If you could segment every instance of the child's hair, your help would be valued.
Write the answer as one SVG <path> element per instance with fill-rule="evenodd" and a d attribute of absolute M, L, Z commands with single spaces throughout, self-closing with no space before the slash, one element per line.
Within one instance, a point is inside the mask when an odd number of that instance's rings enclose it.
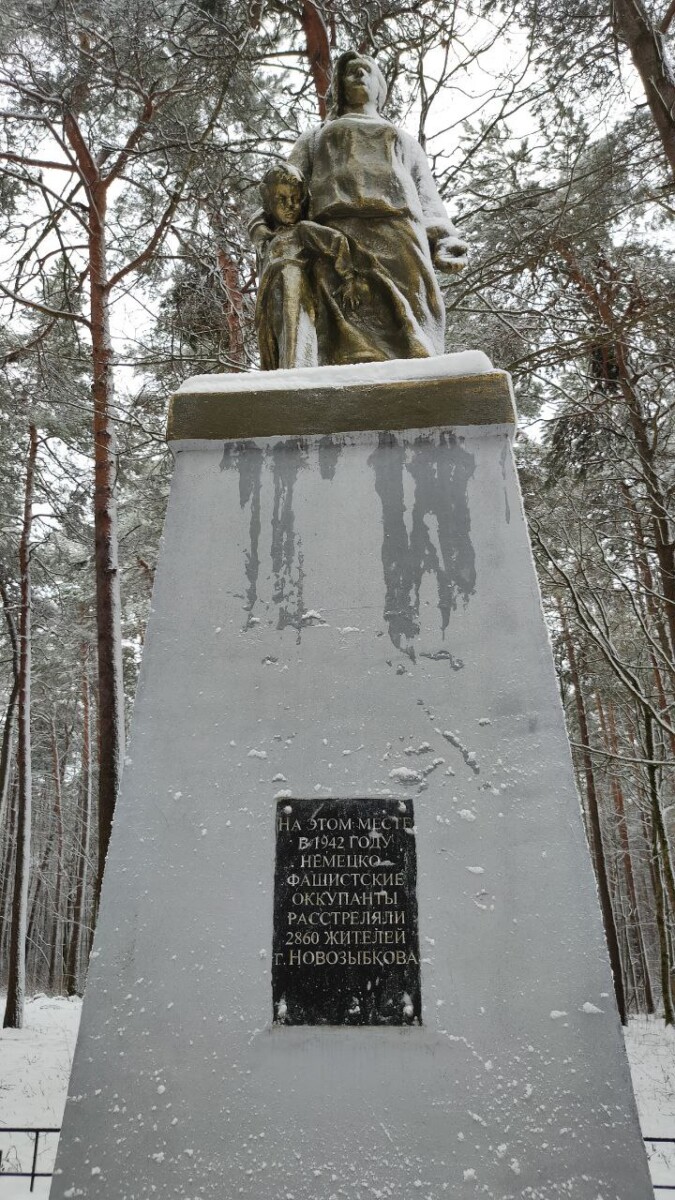
<path fill-rule="evenodd" d="M 301 194 L 301 216 L 305 217 L 307 212 L 309 200 L 309 190 L 305 178 L 299 169 L 288 163 L 280 163 L 271 167 L 264 175 L 259 186 L 259 193 L 264 215 L 268 222 L 274 220 L 272 213 L 273 195 L 275 186 L 283 182 L 292 182 L 300 188 Z"/>

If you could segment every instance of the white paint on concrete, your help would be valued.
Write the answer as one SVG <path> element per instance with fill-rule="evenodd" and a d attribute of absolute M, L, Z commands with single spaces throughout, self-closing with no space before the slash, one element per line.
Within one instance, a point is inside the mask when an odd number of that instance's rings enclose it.
<path fill-rule="evenodd" d="M 460 438 L 446 432 L 250 442 L 179 450 L 133 723 L 131 750 L 114 827 L 101 914 L 52 1195 L 117 1200 L 169 1196 L 277 1200 L 492 1197 L 496 1200 L 645 1200 L 651 1194 L 618 1020 L 553 668 L 506 434 L 477 437 L 465 429 Z M 270 985 L 275 800 L 281 775 L 289 797 L 410 794 L 415 802 L 423 1012 L 423 1028 L 274 1028 Z M 422 776 L 427 760 L 405 752 L 425 745 L 447 767 Z"/>

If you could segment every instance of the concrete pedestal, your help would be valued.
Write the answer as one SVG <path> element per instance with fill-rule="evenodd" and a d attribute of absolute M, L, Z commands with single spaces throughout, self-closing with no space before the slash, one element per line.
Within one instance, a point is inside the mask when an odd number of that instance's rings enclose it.
<path fill-rule="evenodd" d="M 441 1196 L 593 1200 L 646 1200 L 651 1194 L 558 695 L 510 450 L 513 413 L 507 379 L 477 355 L 457 362 L 445 360 L 310 372 L 306 377 L 209 377 L 186 384 L 171 413 L 176 465 L 125 774 L 112 839 L 96 939 L 52 1196 L 137 1200 L 155 1195 L 253 1200 L 441 1200 Z M 422 1026 L 361 1028 L 273 1025 L 271 982 L 276 797 L 302 798 L 403 796 L 414 799 L 416 829 Z"/>

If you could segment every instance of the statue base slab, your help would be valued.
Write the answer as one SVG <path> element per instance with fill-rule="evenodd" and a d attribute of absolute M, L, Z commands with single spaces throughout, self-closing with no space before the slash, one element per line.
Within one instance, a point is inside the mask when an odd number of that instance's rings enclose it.
<path fill-rule="evenodd" d="M 172 404 L 176 463 L 121 795 L 115 820 L 53 1197 L 237 1196 L 244 1200 L 333 1200 L 337 1197 L 505 1197 L 645 1200 L 652 1195 L 632 1093 L 558 692 L 510 449 L 513 415 L 507 377 L 494 372 L 424 377 L 428 363 L 340 369 L 307 381 L 234 376 L 188 381 Z M 409 985 L 382 993 L 402 951 L 416 960 Z M 331 969 L 337 988 L 354 979 L 354 994 L 344 1011 L 331 1008 Z M 387 422 L 378 386 L 393 394 L 404 430 Z M 362 1022 L 373 993 L 384 994 L 372 1024 Z M 299 1003 L 278 990 L 282 966 Z M 383 814 L 400 821 L 390 845 Z M 476 396 L 488 396 L 478 418 L 470 421 Z M 372 428 L 352 427 L 366 408 Z M 432 391 L 434 420 L 422 425 Z"/>
<path fill-rule="evenodd" d="M 383 429 L 398 430 L 438 426 L 515 424 L 516 414 L 508 373 L 493 369 L 485 353 L 472 351 L 430 358 L 240 374 L 199 375 L 187 380 L 171 399 L 167 436 L 171 442 L 183 439 L 226 439 L 285 435 L 298 436 Z"/>

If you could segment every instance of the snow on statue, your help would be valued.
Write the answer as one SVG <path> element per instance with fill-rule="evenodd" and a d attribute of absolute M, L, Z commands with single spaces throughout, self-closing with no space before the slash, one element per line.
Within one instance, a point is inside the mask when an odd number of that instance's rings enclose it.
<path fill-rule="evenodd" d="M 425 155 L 417 141 L 381 115 L 387 92 L 384 77 L 374 60 L 350 50 L 337 59 L 332 83 L 332 105 L 327 121 L 299 137 L 286 163 L 270 169 L 261 186 L 262 207 L 248 226 L 259 253 L 261 272 L 256 318 L 263 369 L 379 361 L 397 358 L 420 358 L 444 353 L 444 305 L 435 270 L 456 271 L 465 266 L 467 245 L 459 239 L 440 198 Z"/>

